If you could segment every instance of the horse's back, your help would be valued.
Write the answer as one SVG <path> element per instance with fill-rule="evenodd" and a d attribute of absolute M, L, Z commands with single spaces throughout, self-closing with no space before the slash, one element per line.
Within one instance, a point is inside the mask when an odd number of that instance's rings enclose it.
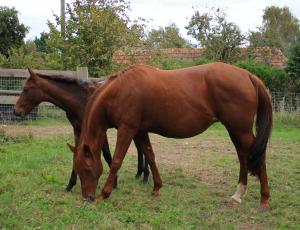
<path fill-rule="evenodd" d="M 181 137 L 187 137 L 195 135 L 202 132 L 210 126 L 215 120 L 219 120 L 225 124 L 235 122 L 238 118 L 241 122 L 242 126 L 249 126 L 253 124 L 254 116 L 256 112 L 256 91 L 249 77 L 250 73 L 245 70 L 222 63 L 213 63 L 210 64 L 180 69 L 174 70 L 161 70 L 144 65 L 137 65 L 132 67 L 118 77 L 119 91 L 118 114 L 124 114 L 118 116 L 117 120 L 134 117 L 140 122 L 143 129 L 152 131 L 166 136 Z M 128 115 L 125 116 L 123 111 L 128 110 Z M 131 114 L 128 109 L 131 108 Z"/>

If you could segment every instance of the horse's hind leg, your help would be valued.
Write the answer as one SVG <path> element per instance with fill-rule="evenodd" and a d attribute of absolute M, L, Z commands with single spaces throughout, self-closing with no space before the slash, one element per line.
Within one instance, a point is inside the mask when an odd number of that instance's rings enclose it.
<path fill-rule="evenodd" d="M 144 174 L 143 183 L 147 183 L 148 182 L 149 174 L 150 174 L 148 161 L 147 160 L 145 156 L 144 163 Z"/>
<path fill-rule="evenodd" d="M 237 133 L 229 130 L 229 134 L 237 152 L 240 164 L 240 168 L 238 184 L 237 189 L 235 193 L 231 198 L 235 201 L 239 203 L 243 202 L 242 201 L 241 198 L 246 195 L 247 184 L 248 174 L 248 160 L 252 143 L 253 143 L 254 137 L 252 131 L 243 133 Z"/>
<path fill-rule="evenodd" d="M 136 142 L 135 143 L 138 154 L 138 162 L 137 173 L 135 177 L 138 178 L 144 173 L 143 182 L 143 183 L 147 183 L 148 182 L 149 174 L 150 174 L 149 170 L 149 166 L 148 162 L 144 156 L 144 153 L 142 149 L 142 146 L 140 146 L 140 143 Z"/>
<path fill-rule="evenodd" d="M 137 173 L 135 177 L 135 178 L 139 178 L 142 174 L 144 170 L 144 155 L 142 151 L 141 152 L 141 147 L 137 144 L 139 143 L 135 143 L 137 151 L 138 158 Z"/>
<path fill-rule="evenodd" d="M 270 191 L 269 193 L 268 181 L 266 169 L 266 163 L 264 162 L 261 168 L 259 175 L 261 190 L 261 196 L 260 211 L 262 212 L 266 211 L 270 208 L 269 203 Z"/>

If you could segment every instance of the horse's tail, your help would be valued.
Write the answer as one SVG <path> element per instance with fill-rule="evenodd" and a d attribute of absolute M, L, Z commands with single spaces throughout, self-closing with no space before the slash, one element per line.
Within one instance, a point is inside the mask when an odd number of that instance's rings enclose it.
<path fill-rule="evenodd" d="M 271 98 L 269 94 L 267 89 L 261 80 L 256 77 L 257 76 L 250 75 L 250 78 L 257 91 L 257 102 L 258 104 L 256 118 L 256 136 L 252 145 L 250 154 L 248 162 L 248 168 L 249 172 L 253 175 L 258 176 L 262 166 L 265 161 L 266 155 L 266 149 L 269 138 L 271 133 L 273 120 Z"/>

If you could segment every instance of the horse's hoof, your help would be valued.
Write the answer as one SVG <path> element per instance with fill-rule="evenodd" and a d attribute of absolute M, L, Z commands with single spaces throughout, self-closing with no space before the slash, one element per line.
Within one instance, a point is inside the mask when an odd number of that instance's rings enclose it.
<path fill-rule="evenodd" d="M 144 179 L 140 182 L 143 184 L 148 184 L 148 179 Z"/>
<path fill-rule="evenodd" d="M 160 191 L 158 190 L 154 190 L 154 192 L 153 190 L 151 194 L 154 196 L 159 196 L 160 195 Z"/>
<path fill-rule="evenodd" d="M 137 173 L 135 176 L 135 179 L 139 179 L 141 175 L 142 174 Z"/>
<path fill-rule="evenodd" d="M 260 207 L 258 211 L 260 212 L 258 213 L 265 213 L 269 211 L 271 209 L 269 208 L 264 208 Z"/>
<path fill-rule="evenodd" d="M 113 189 L 117 189 L 117 182 L 115 182 L 113 186 Z"/>
<path fill-rule="evenodd" d="M 269 211 L 270 209 L 270 208 L 269 204 L 261 204 L 261 205 L 259 209 L 259 213 L 264 213 Z"/>
<path fill-rule="evenodd" d="M 93 196 L 88 196 L 90 197 L 83 198 L 83 201 L 89 203 L 93 203 L 95 201 L 95 197 Z"/>
<path fill-rule="evenodd" d="M 96 203 L 101 202 L 105 199 L 102 195 L 100 195 L 96 197 L 95 201 Z"/>
<path fill-rule="evenodd" d="M 72 190 L 72 188 L 68 187 L 66 187 L 65 191 L 67 192 L 71 192 Z"/>
<path fill-rule="evenodd" d="M 233 201 L 233 202 L 241 204 L 242 202 L 241 198 L 235 195 L 234 195 L 232 196 L 231 197 L 231 201 Z"/>

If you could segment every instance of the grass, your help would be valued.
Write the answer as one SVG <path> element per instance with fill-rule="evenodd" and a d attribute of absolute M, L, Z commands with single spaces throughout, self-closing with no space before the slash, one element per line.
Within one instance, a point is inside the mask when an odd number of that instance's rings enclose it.
<path fill-rule="evenodd" d="M 235 191 L 238 172 L 237 156 L 225 130 L 221 125 L 217 124 L 201 135 L 193 138 L 181 140 L 167 139 L 152 134 L 151 138 L 164 184 L 160 197 L 154 197 L 150 195 L 152 188 L 152 180 L 145 185 L 134 179 L 137 158 L 135 149 L 131 148 L 125 159 L 119 174 L 119 182 L 118 187 L 107 201 L 97 204 L 84 203 L 81 198 L 80 186 L 76 185 L 72 193 L 68 193 L 64 191 L 71 169 L 71 154 L 67 149 L 65 142 L 72 142 L 72 136 L 64 135 L 48 138 L 39 138 L 31 135 L 19 136 L 8 136 L 4 133 L 0 134 L 1 143 L 0 148 L 0 229 L 300 229 L 300 170 L 299 166 L 300 158 L 300 129 L 290 125 L 275 124 L 267 155 L 268 170 L 271 193 L 271 211 L 264 213 L 258 213 L 259 199 L 259 183 L 254 177 L 249 177 L 248 192 L 241 205 L 230 203 L 229 198 Z M 100 179 L 98 193 L 102 187 L 107 174 L 108 169 L 105 165 L 105 173 Z M 109 132 L 111 144 L 115 139 L 115 132 Z"/>
<path fill-rule="evenodd" d="M 27 126 L 29 125 L 38 126 L 47 126 L 60 125 L 64 125 L 69 124 L 67 120 L 68 119 L 62 119 L 44 118 L 39 118 L 41 119 L 33 120 L 27 120 L 21 121 L 15 124 Z"/>

